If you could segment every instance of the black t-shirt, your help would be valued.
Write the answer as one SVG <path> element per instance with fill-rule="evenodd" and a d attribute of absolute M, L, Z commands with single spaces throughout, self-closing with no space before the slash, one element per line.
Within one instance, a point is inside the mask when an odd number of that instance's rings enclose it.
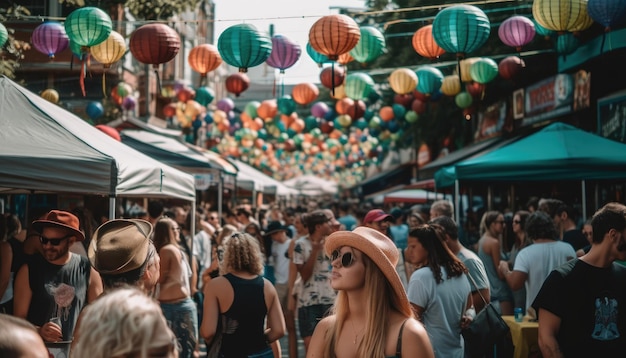
<path fill-rule="evenodd" d="M 563 233 L 563 237 L 562 241 L 569 243 L 573 247 L 575 251 L 577 251 L 589 245 L 589 242 L 580 230 L 574 229 L 575 230 L 570 230 Z"/>
<path fill-rule="evenodd" d="M 626 267 L 613 262 L 610 268 L 600 268 L 592 266 L 579 259 L 575 259 L 552 271 L 545 281 L 532 306 L 538 313 L 539 322 L 541 322 L 540 308 L 551 312 L 562 319 L 557 337 L 560 348 L 565 357 L 612 357 L 623 356 L 626 351 Z"/>

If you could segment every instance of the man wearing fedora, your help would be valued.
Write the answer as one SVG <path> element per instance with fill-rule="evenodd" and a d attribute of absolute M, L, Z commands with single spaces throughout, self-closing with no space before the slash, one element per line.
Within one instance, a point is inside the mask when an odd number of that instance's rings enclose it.
<path fill-rule="evenodd" d="M 95 230 L 91 243 L 88 249 L 88 256 L 91 264 L 101 276 L 105 291 L 122 286 L 135 286 L 150 296 L 157 284 L 160 276 L 160 260 L 155 248 L 150 239 L 153 229 L 152 225 L 147 221 L 139 219 L 114 219 L 103 224 Z"/>
<path fill-rule="evenodd" d="M 70 252 L 69 248 L 74 242 L 84 240 L 84 235 L 79 229 L 79 219 L 68 211 L 52 210 L 44 218 L 33 222 L 32 227 L 40 234 L 41 255 L 36 255 L 26 264 L 21 267 L 15 280 L 14 307 L 15 316 L 24 318 L 38 327 L 38 331 L 45 342 L 71 341 L 78 316 L 83 307 L 102 293 L 102 280 L 87 258 Z"/>

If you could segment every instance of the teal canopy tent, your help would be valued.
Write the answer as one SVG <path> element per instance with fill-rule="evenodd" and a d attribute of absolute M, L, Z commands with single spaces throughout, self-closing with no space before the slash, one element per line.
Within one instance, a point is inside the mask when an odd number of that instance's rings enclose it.
<path fill-rule="evenodd" d="M 442 168 L 435 175 L 436 188 L 450 187 L 461 182 L 481 181 L 486 182 L 497 181 L 501 182 L 578 180 L 582 181 L 583 189 L 585 180 L 626 179 L 626 145 L 579 129 L 563 123 L 554 123 L 534 134 L 481 156 L 462 161 L 452 166 Z"/>

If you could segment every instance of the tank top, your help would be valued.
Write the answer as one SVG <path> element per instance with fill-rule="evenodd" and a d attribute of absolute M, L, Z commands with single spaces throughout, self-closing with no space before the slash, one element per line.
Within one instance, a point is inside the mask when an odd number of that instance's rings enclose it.
<path fill-rule="evenodd" d="M 63 265 L 52 264 L 45 260 L 42 256 L 38 255 L 28 262 L 29 272 L 29 283 L 32 293 L 32 297 L 27 317 L 30 322 L 38 326 L 42 325 L 54 317 L 60 318 L 64 341 L 72 341 L 74 329 L 79 314 L 86 303 L 91 268 L 89 260 L 85 257 L 72 253 L 69 262 Z"/>
<path fill-rule="evenodd" d="M 223 330 L 221 352 L 224 357 L 233 358 L 245 358 L 249 355 L 263 350 L 269 347 L 265 339 L 264 332 L 264 326 L 267 309 L 264 294 L 264 282 L 263 277 L 259 276 L 253 279 L 244 279 L 236 276 L 229 273 L 224 276 L 229 282 L 233 288 L 234 294 L 233 302 L 229 309 L 222 315 Z"/>

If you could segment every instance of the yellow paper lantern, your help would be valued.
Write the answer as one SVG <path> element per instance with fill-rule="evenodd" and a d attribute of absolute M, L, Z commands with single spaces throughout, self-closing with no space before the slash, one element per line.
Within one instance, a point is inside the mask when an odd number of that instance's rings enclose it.
<path fill-rule="evenodd" d="M 565 32 L 573 32 L 585 30 L 593 24 L 593 21 L 589 15 L 587 8 L 588 0 L 534 0 L 532 10 L 533 16 L 538 23 L 546 29 L 562 33 Z"/>
<path fill-rule="evenodd" d="M 52 103 L 57 104 L 59 100 L 59 94 L 56 90 L 52 89 L 46 89 L 41 93 L 41 97 L 48 101 Z"/>
<path fill-rule="evenodd" d="M 394 92 L 398 94 L 407 94 L 412 92 L 416 88 L 418 81 L 417 76 L 415 72 L 409 69 L 404 68 L 400 68 L 393 71 L 389 78 L 389 83 Z"/>
<path fill-rule="evenodd" d="M 450 75 L 444 77 L 441 88 L 441 92 L 445 95 L 450 96 L 456 96 L 461 90 L 461 86 L 460 82 L 459 77 L 458 75 Z"/>
<path fill-rule="evenodd" d="M 470 69 L 474 63 L 478 61 L 480 59 L 478 58 L 466 58 L 468 59 L 461 60 L 460 63 L 460 70 L 461 78 L 462 82 L 472 82 L 473 80 L 470 73 Z"/>
<path fill-rule="evenodd" d="M 91 46 L 90 52 L 94 59 L 99 62 L 102 63 L 105 68 L 108 68 L 123 57 L 127 48 L 124 38 L 118 33 L 112 30 L 108 38 L 103 42 L 92 47 Z"/>

